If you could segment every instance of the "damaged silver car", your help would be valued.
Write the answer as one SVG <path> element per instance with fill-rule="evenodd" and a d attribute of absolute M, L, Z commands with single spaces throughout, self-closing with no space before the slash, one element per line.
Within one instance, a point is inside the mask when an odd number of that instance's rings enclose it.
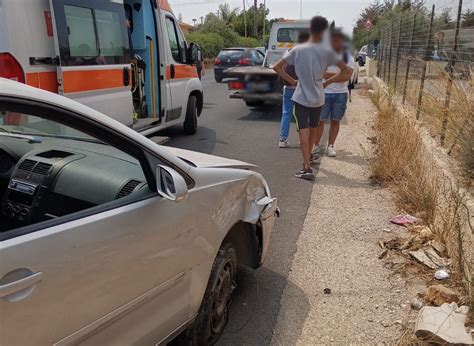
<path fill-rule="evenodd" d="M 179 334 L 184 335 L 187 344 L 212 344 L 220 337 L 228 320 L 231 295 L 236 286 L 236 271 L 239 264 L 257 269 L 265 259 L 278 207 L 263 177 L 251 170 L 255 166 L 242 162 L 188 151 L 162 147 L 108 117 L 69 99 L 0 78 L 0 345 L 68 345 L 72 344 L 109 345 L 155 344 L 165 342 Z"/>

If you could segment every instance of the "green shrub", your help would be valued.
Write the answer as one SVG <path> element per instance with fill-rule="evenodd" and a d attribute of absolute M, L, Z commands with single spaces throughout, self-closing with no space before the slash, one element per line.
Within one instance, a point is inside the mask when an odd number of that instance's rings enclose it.
<path fill-rule="evenodd" d="M 250 48 L 258 47 L 261 45 L 261 41 L 256 39 L 252 37 L 243 37 L 239 36 L 237 42 L 237 46 L 242 47 L 252 47 Z"/>
<path fill-rule="evenodd" d="M 212 58 L 216 57 L 221 49 L 225 47 L 225 42 L 223 38 L 219 35 L 215 33 L 196 32 L 190 33 L 186 35 L 186 39 L 188 43 L 193 42 L 197 43 L 201 46 L 202 52 L 204 58 Z"/>

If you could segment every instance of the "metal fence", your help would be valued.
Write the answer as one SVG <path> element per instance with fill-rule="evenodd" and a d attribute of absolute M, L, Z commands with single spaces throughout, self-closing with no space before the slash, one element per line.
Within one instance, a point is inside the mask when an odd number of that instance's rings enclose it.
<path fill-rule="evenodd" d="M 417 118 L 423 117 L 427 114 L 433 115 L 435 108 L 440 109 L 436 116 L 439 120 L 438 127 L 440 144 L 444 146 L 449 123 L 449 111 L 457 101 L 457 97 L 472 98 L 472 86 L 474 54 L 474 0 L 429 0 L 415 6 L 409 11 L 401 12 L 393 16 L 392 20 L 382 28 L 380 44 L 377 51 L 377 58 L 378 76 L 383 79 L 392 91 L 400 96 L 403 103 L 411 104 L 415 109 Z"/>

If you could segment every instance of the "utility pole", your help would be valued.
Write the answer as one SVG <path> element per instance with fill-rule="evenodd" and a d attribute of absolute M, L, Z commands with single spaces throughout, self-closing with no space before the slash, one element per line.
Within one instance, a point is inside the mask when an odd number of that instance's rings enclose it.
<path fill-rule="evenodd" d="M 264 5 L 263 7 L 264 11 L 263 22 L 263 30 L 262 39 L 265 36 L 266 32 L 265 33 L 266 29 L 265 31 L 266 27 L 265 29 L 266 23 L 266 0 L 264 0 L 263 5 Z"/>
<path fill-rule="evenodd" d="M 256 39 L 258 34 L 257 25 L 257 0 L 254 0 L 254 24 L 253 22 L 254 28 L 254 36 Z"/>
<path fill-rule="evenodd" d="M 243 4 L 244 18 L 244 23 L 245 37 L 247 37 L 248 36 L 247 31 L 247 24 L 246 7 L 246 0 L 243 0 Z"/>
<path fill-rule="evenodd" d="M 303 10 L 302 12 L 303 4 L 303 0 L 300 0 L 300 19 L 302 19 L 302 14 Z"/>

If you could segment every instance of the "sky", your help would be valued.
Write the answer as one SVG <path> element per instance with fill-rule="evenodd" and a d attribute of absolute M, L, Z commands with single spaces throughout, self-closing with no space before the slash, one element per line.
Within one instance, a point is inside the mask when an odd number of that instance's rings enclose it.
<path fill-rule="evenodd" d="M 303 19 L 308 19 L 317 14 L 325 16 L 330 20 L 335 20 L 337 26 L 342 27 L 346 33 L 352 33 L 352 29 L 358 16 L 363 8 L 374 1 L 372 0 L 302 0 L 302 9 Z M 182 14 L 184 21 L 193 24 L 192 19 L 201 20 L 198 18 L 218 9 L 219 4 L 227 3 L 232 7 L 243 8 L 243 1 L 246 1 L 246 6 L 252 5 L 254 0 L 169 0 L 175 15 Z M 300 0 L 266 0 L 266 5 L 270 10 L 269 19 L 282 17 L 288 19 L 300 19 Z M 263 3 L 263 0 L 258 0 L 258 4 Z"/>

